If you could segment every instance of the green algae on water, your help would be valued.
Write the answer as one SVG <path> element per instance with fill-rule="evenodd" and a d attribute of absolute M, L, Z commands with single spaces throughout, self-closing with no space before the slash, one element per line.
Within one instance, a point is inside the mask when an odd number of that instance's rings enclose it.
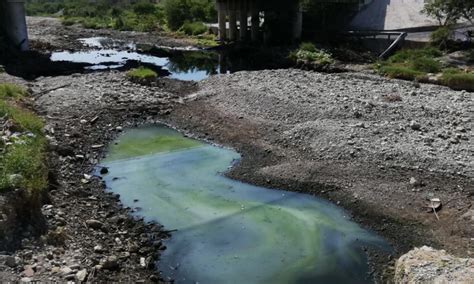
<path fill-rule="evenodd" d="M 178 132 L 168 128 L 147 127 L 143 127 L 138 129 L 133 129 L 127 130 L 127 134 L 120 137 L 119 142 L 114 144 L 109 148 L 109 152 L 106 161 L 110 161 L 122 159 L 133 158 L 141 156 L 191 148 L 202 146 L 202 142 L 187 138 Z"/>
<path fill-rule="evenodd" d="M 167 248 L 160 256 L 159 270 L 179 283 L 369 283 L 367 259 L 362 247 L 371 246 L 384 249 L 388 247 L 383 239 L 363 229 L 348 218 L 345 211 L 328 202 L 308 195 L 259 187 L 226 178 L 222 174 L 240 155 L 234 151 L 209 145 L 184 137 L 177 132 L 163 127 L 137 128 L 126 132 L 111 149 L 111 155 L 103 164 L 109 168 L 109 175 L 103 177 L 111 190 L 119 194 L 123 205 L 142 208 L 139 214 L 149 221 L 157 221 L 170 230 L 177 230 L 166 243 Z"/>

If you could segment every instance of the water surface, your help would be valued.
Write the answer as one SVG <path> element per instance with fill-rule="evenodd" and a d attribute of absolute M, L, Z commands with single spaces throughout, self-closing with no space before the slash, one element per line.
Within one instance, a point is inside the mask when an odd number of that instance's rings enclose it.
<path fill-rule="evenodd" d="M 187 138 L 175 131 L 164 127 L 146 127 L 129 130 L 112 145 L 108 157 L 102 163 L 109 168 L 109 174 L 104 178 L 110 190 L 119 194 L 125 206 L 142 208 L 137 214 L 149 221 L 156 221 L 162 224 L 169 230 L 177 230 L 166 243 L 167 249 L 163 252 L 159 266 L 164 276 L 173 278 L 179 283 L 363 283 L 371 282 L 367 275 L 368 270 L 367 259 L 362 247 L 367 246 L 383 249 L 388 247 L 384 240 L 372 233 L 365 230 L 350 220 L 345 211 L 328 202 L 308 195 L 259 187 L 243 183 L 225 177 L 221 174 L 240 158 L 237 152 L 207 144 Z"/>

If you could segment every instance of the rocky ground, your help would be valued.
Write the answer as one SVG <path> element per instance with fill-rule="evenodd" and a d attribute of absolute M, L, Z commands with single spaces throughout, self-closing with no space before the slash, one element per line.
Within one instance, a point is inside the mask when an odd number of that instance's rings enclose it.
<path fill-rule="evenodd" d="M 45 118 L 46 124 L 45 130 L 50 144 L 50 165 L 54 182 L 49 193 L 50 198 L 41 210 L 47 221 L 48 233 L 38 240 L 26 233 L 22 236 L 21 248 L 14 255 L 0 254 L 0 280 L 5 281 L 62 281 L 69 280 L 94 282 L 99 281 L 157 281 L 161 278 L 155 267 L 155 262 L 159 256 L 159 251 L 165 248 L 161 240 L 169 236 L 156 224 L 145 223 L 139 219 L 131 217 L 132 208 L 122 208 L 118 201 L 118 197 L 104 191 L 104 186 L 99 178 L 92 176 L 94 170 L 108 143 L 125 128 L 144 123 L 154 123 L 156 118 L 165 115 L 171 111 L 174 105 L 180 102 L 181 90 L 179 95 L 175 92 L 182 84 L 163 79 L 158 82 L 156 87 L 145 87 L 133 84 L 126 79 L 124 74 L 112 72 L 108 73 L 41 78 L 33 82 L 26 82 L 14 79 L 17 83 L 29 88 L 35 101 L 36 110 Z M 12 81 L 12 77 L 2 74 L 0 81 Z M 186 89 L 193 90 L 192 82 Z M 63 87 L 65 82 L 69 82 L 68 87 Z"/>

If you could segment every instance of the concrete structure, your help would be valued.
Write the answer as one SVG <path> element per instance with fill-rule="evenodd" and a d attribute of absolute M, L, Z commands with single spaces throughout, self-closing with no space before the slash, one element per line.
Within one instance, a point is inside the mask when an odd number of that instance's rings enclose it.
<path fill-rule="evenodd" d="M 350 28 L 356 30 L 395 30 L 409 28 L 438 25 L 437 21 L 429 17 L 421 12 L 424 6 L 425 0 L 373 0 L 367 2 L 360 12 L 356 14 L 350 24 Z"/>
<path fill-rule="evenodd" d="M 245 41 L 249 39 L 256 41 L 263 37 L 261 29 L 261 25 L 265 20 L 265 13 L 271 9 L 272 5 L 269 1 L 259 0 L 216 0 L 216 6 L 218 13 L 218 25 L 219 29 L 218 34 L 219 40 L 224 41 Z M 301 38 L 302 30 L 302 10 L 300 0 L 295 0 L 293 1 L 288 1 L 288 12 L 293 14 L 293 24 L 287 28 L 292 29 L 292 39 L 297 40 Z M 249 36 L 249 26 L 250 28 L 250 37 Z"/>
<path fill-rule="evenodd" d="M 28 37 L 25 13 L 25 9 L 24 5 L 26 1 L 24 0 L 4 0 L 0 2 L 0 21 L 1 27 L 8 38 L 18 49 L 23 50 L 28 50 Z"/>

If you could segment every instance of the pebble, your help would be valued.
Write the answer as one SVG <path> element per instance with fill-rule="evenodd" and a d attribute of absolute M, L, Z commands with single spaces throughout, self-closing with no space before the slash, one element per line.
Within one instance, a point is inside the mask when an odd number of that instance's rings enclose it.
<path fill-rule="evenodd" d="M 85 269 L 78 271 L 75 276 L 76 280 L 82 282 L 86 279 L 87 275 L 87 270 Z"/>

